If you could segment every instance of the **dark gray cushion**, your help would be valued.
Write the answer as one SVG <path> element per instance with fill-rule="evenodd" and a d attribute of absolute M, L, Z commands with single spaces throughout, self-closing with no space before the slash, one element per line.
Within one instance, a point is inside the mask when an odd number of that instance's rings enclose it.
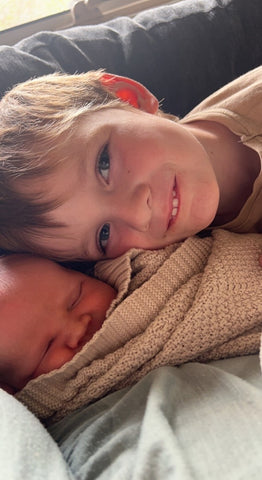
<path fill-rule="evenodd" d="M 12 47 L 4 46 L 0 48 L 0 95 L 14 84 L 32 77 L 58 71 L 73 73 L 86 71 L 102 67 L 111 72 L 132 77 L 144 83 L 159 99 L 163 99 L 163 106 L 165 110 L 182 116 L 208 94 L 237 76 L 262 63 L 262 15 L 261 0 L 186 0 L 173 5 L 155 8 L 139 14 L 132 19 L 124 17 L 100 25 L 77 27 L 57 32 L 43 32 L 36 34 Z"/>

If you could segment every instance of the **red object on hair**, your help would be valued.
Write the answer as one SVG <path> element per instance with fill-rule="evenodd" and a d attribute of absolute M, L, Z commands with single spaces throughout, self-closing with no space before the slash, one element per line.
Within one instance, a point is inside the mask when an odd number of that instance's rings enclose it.
<path fill-rule="evenodd" d="M 126 78 L 121 82 L 121 79 L 118 77 L 113 76 L 115 75 L 104 73 L 100 81 L 106 86 L 110 87 L 118 84 L 120 88 L 114 88 L 114 91 L 117 97 L 135 107 L 135 108 L 139 108 L 138 98 L 137 94 L 134 89 L 134 83 L 132 79 Z M 139 88 L 139 84 L 136 84 L 136 89 L 140 90 L 141 96 L 143 93 L 143 88 Z M 125 87 L 121 89 L 121 83 L 128 84 L 130 84 L 130 89 L 125 85 Z"/>
<path fill-rule="evenodd" d="M 139 108 L 138 102 L 137 100 L 137 96 L 132 90 L 124 89 L 119 89 L 118 91 L 117 89 L 116 95 L 122 100 L 137 108 Z"/>

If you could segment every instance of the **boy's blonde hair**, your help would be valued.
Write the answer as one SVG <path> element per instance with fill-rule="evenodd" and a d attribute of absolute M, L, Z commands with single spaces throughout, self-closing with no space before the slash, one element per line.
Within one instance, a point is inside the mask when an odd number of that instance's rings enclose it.
<path fill-rule="evenodd" d="M 103 71 L 99 70 L 77 75 L 53 74 L 33 79 L 18 85 L 6 94 L 0 102 L 0 248 L 10 251 L 34 252 L 46 254 L 56 258 L 54 252 L 41 251 L 35 247 L 33 239 L 39 235 L 39 228 L 43 234 L 48 234 L 44 227 L 60 226 L 49 221 L 46 214 L 58 205 L 59 200 L 55 202 L 48 202 L 36 195 L 21 193 L 18 187 L 25 181 L 49 174 L 62 162 L 67 159 L 67 151 L 70 140 L 81 118 L 91 112 L 110 107 L 116 107 L 127 108 L 127 105 L 117 98 L 115 94 L 105 87 L 101 81 Z"/>

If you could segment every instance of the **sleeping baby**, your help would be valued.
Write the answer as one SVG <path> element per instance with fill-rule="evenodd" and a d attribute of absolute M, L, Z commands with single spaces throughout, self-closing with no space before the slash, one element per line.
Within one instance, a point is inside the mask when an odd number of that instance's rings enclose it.
<path fill-rule="evenodd" d="M 10 255 L 0 260 L 0 329 L 0 377 L 2 387 L 13 394 L 47 424 L 60 419 L 68 413 L 113 391 L 135 383 L 153 369 L 165 365 L 178 365 L 191 361 L 204 361 L 259 352 L 262 318 L 262 273 L 259 259 L 262 249 L 262 238 L 260 234 L 237 234 L 218 229 L 205 239 L 194 236 L 160 250 L 154 251 L 133 249 L 118 258 L 97 263 L 95 267 L 95 278 L 65 268 L 49 260 L 29 255 Z"/>
<path fill-rule="evenodd" d="M 74 270 L 64 268 L 58 264 L 50 260 L 28 254 L 13 254 L 0 258 L 0 309 L 1 313 L 0 322 L 0 385 L 11 393 L 21 390 L 30 380 L 60 367 L 65 363 L 71 360 L 102 326 L 107 309 L 116 295 L 115 290 L 108 284 Z"/>

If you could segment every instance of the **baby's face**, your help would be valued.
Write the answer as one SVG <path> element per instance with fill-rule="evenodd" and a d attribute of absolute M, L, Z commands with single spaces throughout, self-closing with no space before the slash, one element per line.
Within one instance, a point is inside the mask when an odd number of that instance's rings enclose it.
<path fill-rule="evenodd" d="M 43 229 L 36 242 L 41 249 L 46 248 L 48 253 L 54 251 L 55 258 L 98 259 L 105 257 L 116 257 L 132 247 L 150 249 L 161 248 L 176 241 L 180 241 L 207 227 L 213 220 L 218 207 L 219 191 L 215 175 L 205 150 L 190 130 L 181 125 L 162 117 L 136 110 L 108 109 L 95 112 L 83 119 L 78 128 L 75 138 L 69 146 L 68 153 L 71 160 L 59 166 L 59 170 L 48 177 L 27 185 L 32 194 L 42 193 L 46 200 L 65 199 L 60 205 L 48 214 L 49 219 L 65 225 L 57 228 Z"/>
<path fill-rule="evenodd" d="M 2 275 L 4 279 L 0 285 L 0 358 L 8 368 L 8 384 L 19 391 L 31 379 L 60 367 L 65 363 L 71 360 L 101 327 L 105 318 L 106 312 L 116 295 L 115 290 L 105 283 L 76 271 L 66 269 L 49 260 L 27 255 L 15 255 L 1 261 Z"/>

